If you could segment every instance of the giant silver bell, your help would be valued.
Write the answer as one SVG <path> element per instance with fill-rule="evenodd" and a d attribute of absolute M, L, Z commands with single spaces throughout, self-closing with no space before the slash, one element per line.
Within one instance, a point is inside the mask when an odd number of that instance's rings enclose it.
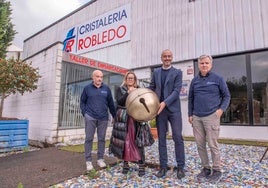
<path fill-rule="evenodd" d="M 126 100 L 126 103 L 127 113 L 136 120 L 139 121 L 148 121 L 153 119 L 157 114 L 157 112 L 159 108 L 159 100 L 157 96 L 152 90 L 145 88 L 139 88 L 132 91 L 131 91 Z"/>

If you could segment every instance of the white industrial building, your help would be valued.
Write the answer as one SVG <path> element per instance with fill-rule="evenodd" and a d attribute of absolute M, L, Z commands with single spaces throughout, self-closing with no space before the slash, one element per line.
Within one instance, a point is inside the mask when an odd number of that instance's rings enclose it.
<path fill-rule="evenodd" d="M 192 78 L 197 72 L 196 64 L 198 56 L 205 54 L 211 54 L 214 59 L 214 71 L 222 75 L 227 81 L 232 97 L 230 106 L 222 118 L 220 138 L 268 141 L 268 0 L 108 0 L 93 0 L 28 38 L 24 42 L 22 59 L 31 62 L 34 67 L 38 67 L 41 75 L 38 85 L 38 89 L 31 93 L 27 93 L 22 96 L 18 95 L 11 96 L 5 101 L 4 116 L 16 117 L 29 119 L 29 139 L 50 143 L 65 142 L 69 140 L 84 138 L 84 122 L 80 112 L 79 103 L 81 91 L 85 85 L 90 82 L 91 72 L 97 68 L 104 71 L 104 80 L 111 88 L 113 92 L 122 83 L 122 75 L 129 69 L 134 70 L 140 80 L 141 86 L 146 86 L 151 76 L 152 69 L 161 65 L 160 56 L 163 49 L 171 49 L 174 54 L 174 66 L 183 70 L 183 87 L 181 95 L 183 122 L 183 136 L 192 136 L 192 128 L 188 122 L 187 111 L 187 102 L 188 88 Z"/>

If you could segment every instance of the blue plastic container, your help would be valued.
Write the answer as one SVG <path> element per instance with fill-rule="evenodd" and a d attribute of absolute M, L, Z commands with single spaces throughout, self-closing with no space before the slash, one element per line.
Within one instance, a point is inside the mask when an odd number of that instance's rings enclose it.
<path fill-rule="evenodd" d="M 6 152 L 16 150 L 21 150 L 28 146 L 28 133 L 29 121 L 27 120 L 0 120 L 0 152 Z"/>

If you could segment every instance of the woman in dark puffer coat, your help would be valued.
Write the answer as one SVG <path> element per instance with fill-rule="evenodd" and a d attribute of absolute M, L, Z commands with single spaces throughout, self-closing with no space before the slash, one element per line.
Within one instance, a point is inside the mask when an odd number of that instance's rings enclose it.
<path fill-rule="evenodd" d="M 132 117 L 122 115 L 122 109 L 125 108 L 125 104 L 129 93 L 139 87 L 137 84 L 137 78 L 134 72 L 126 72 L 122 85 L 118 89 L 116 93 L 115 97 L 117 101 L 117 112 L 110 142 L 110 152 L 120 159 L 123 159 L 124 161 L 122 173 L 127 174 L 129 170 L 129 162 L 138 162 L 139 166 L 139 170 L 138 175 L 142 177 L 145 173 L 145 160 L 144 147 L 138 147 L 135 142 L 135 138 L 137 129 L 139 122 L 135 121 Z M 126 117 L 128 118 L 121 118 Z"/>

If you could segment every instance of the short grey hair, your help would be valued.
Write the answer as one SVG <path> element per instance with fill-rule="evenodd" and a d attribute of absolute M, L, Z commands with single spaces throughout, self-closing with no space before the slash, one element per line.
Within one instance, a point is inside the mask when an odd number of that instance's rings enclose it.
<path fill-rule="evenodd" d="M 198 61 L 199 63 L 202 59 L 206 58 L 209 58 L 212 64 L 213 59 L 212 56 L 206 54 L 202 54 L 204 55 L 199 56 Z"/>

